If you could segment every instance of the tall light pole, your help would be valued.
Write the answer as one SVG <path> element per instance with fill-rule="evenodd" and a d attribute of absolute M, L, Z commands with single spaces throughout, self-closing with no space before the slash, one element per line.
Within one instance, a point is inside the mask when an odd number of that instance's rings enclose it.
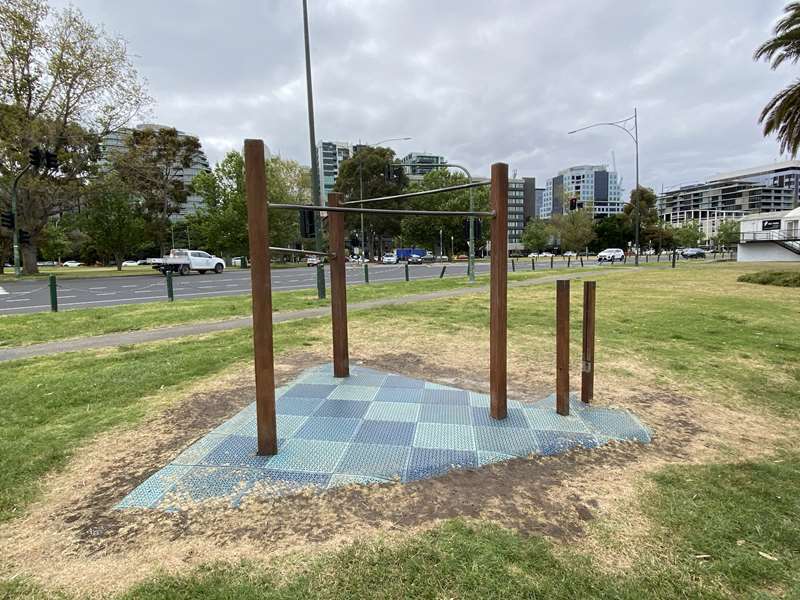
<path fill-rule="evenodd" d="M 302 4 L 303 12 L 306 81 L 307 87 L 307 100 L 311 162 L 312 194 L 312 203 L 318 206 L 323 206 L 319 187 L 319 171 L 318 158 L 316 149 L 312 85 L 311 74 L 309 33 L 307 0 L 303 0 Z M 320 215 L 319 211 L 314 211 L 315 237 L 315 250 L 319 253 L 322 249 L 322 236 Z M 319 299 L 325 299 L 325 287 L 324 268 L 321 260 L 317 267 L 317 290 Z"/>
<path fill-rule="evenodd" d="M 364 143 L 363 146 L 372 147 L 377 146 L 383 143 L 394 141 L 408 141 L 412 139 L 411 137 L 397 137 L 393 138 L 388 138 L 372 143 Z M 359 184 L 360 200 L 363 200 L 363 160 L 359 159 Z M 362 258 L 366 258 L 364 255 L 365 234 L 364 227 L 364 213 L 361 213 L 360 218 L 361 232 Z M 360 206 L 363 208 L 363 202 Z"/>
<path fill-rule="evenodd" d="M 639 191 L 639 155 L 638 132 L 638 117 L 637 108 L 634 108 L 634 112 L 632 116 L 623 119 L 615 122 L 605 122 L 597 123 L 567 132 L 572 134 L 596 127 L 603 126 L 612 126 L 622 130 L 630 136 L 635 145 L 635 168 L 636 190 L 635 223 L 635 240 L 634 242 L 636 250 L 635 259 L 635 264 L 639 265 L 639 257 L 640 209 L 641 199 Z M 628 123 L 633 121 L 633 131 L 629 130 Z"/>

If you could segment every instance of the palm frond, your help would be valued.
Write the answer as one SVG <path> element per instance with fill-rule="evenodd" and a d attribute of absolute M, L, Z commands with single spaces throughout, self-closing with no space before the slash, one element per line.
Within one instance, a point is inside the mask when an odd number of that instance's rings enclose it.
<path fill-rule="evenodd" d="M 800 58 L 800 2 L 793 2 L 784 7 L 785 16 L 773 27 L 775 36 L 758 47 L 754 53 L 754 59 L 759 60 L 764 58 L 771 63 L 771 68 L 775 69 L 786 61 L 797 63 Z"/>
<path fill-rule="evenodd" d="M 780 143 L 781 153 L 788 151 L 794 158 L 800 149 L 800 79 L 786 87 L 770 100 L 761 113 L 759 121 L 764 127 L 764 135 L 767 136 L 774 133 Z"/>

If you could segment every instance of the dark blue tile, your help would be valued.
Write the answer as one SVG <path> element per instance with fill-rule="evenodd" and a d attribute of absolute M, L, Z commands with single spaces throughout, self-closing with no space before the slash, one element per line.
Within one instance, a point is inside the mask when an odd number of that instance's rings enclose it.
<path fill-rule="evenodd" d="M 593 435 L 570 432 L 548 431 L 535 431 L 533 434 L 537 442 L 538 448 L 538 453 L 545 456 L 565 453 L 575 447 L 592 448 L 599 446 L 599 440 Z"/>
<path fill-rule="evenodd" d="M 404 476 L 409 448 L 400 446 L 391 446 L 375 444 L 361 444 L 351 443 L 336 468 L 336 473 L 341 474 L 363 475 L 385 479 Z"/>
<path fill-rule="evenodd" d="M 406 480 L 409 481 L 433 477 L 444 474 L 451 470 L 463 468 L 474 468 L 478 466 L 477 453 L 472 451 L 460 451 L 440 449 L 418 448 L 413 448 L 406 475 Z"/>
<path fill-rule="evenodd" d="M 323 400 L 318 398 L 312 398 L 282 397 L 276 400 L 276 414 L 283 415 L 292 415 L 305 416 L 311 414 L 322 404 Z"/>
<path fill-rule="evenodd" d="M 353 441 L 356 443 L 390 445 L 401 446 L 410 446 L 414 438 L 416 423 L 392 421 L 382 421 L 364 420 Z"/>
<path fill-rule="evenodd" d="M 403 388 L 416 388 L 420 389 L 424 388 L 424 381 L 397 375 L 389 375 L 382 386 L 388 387 Z"/>
<path fill-rule="evenodd" d="M 337 441 L 350 441 L 358 426 L 361 422 L 360 419 L 348 418 L 342 418 L 320 417 L 313 416 L 308 418 L 305 422 L 293 436 L 297 438 L 318 440 Z"/>
<path fill-rule="evenodd" d="M 435 404 L 424 404 L 422 408 L 419 420 L 420 422 L 453 424 L 464 425 L 471 425 L 470 406 L 462 406 Z"/>
<path fill-rule="evenodd" d="M 325 398 L 337 387 L 336 385 L 320 384 L 308 384 L 300 383 L 292 386 L 288 389 L 284 395 L 284 397 L 317 398 L 321 399 Z"/>
<path fill-rule="evenodd" d="M 506 418 L 502 419 L 495 419 L 490 416 L 489 408 L 483 407 L 471 407 L 472 419 L 472 424 L 476 426 L 493 427 L 505 427 L 528 428 L 529 424 L 522 409 L 508 408 Z"/>
<path fill-rule="evenodd" d="M 469 396 L 467 391 L 458 390 L 425 389 L 423 392 L 423 398 L 422 403 L 427 404 L 460 405 L 465 406 L 469 406 Z"/>
<path fill-rule="evenodd" d="M 197 464 L 209 466 L 230 466 L 266 468 L 270 456 L 257 456 L 257 438 L 248 436 L 230 435 L 211 452 L 199 460 Z"/>
<path fill-rule="evenodd" d="M 474 428 L 477 450 L 523 457 L 538 451 L 537 441 L 530 429 L 526 428 L 504 427 L 490 427 L 478 426 Z"/>
<path fill-rule="evenodd" d="M 369 402 L 349 400 L 328 399 L 323 402 L 314 414 L 315 417 L 324 417 L 353 418 L 358 419 L 362 418 L 368 409 L 370 404 Z"/>

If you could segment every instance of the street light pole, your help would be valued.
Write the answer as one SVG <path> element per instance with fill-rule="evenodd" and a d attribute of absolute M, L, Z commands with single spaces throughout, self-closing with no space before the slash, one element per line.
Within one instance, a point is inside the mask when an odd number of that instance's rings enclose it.
<path fill-rule="evenodd" d="M 302 6 L 303 10 L 304 32 L 305 63 L 307 92 L 307 103 L 309 127 L 309 135 L 311 159 L 312 203 L 318 206 L 322 206 L 322 201 L 320 193 L 319 168 L 316 149 L 311 71 L 307 0 L 303 0 Z M 315 251 L 322 252 L 322 236 L 320 215 L 319 211 L 314 211 L 315 237 Z M 325 287 L 324 268 L 321 260 L 317 267 L 317 290 L 319 299 L 325 299 Z"/>
<path fill-rule="evenodd" d="M 641 217 L 640 212 L 641 199 L 639 179 L 639 153 L 638 130 L 638 112 L 635 106 L 633 116 L 613 122 L 602 122 L 579 128 L 568 132 L 568 134 L 572 134 L 601 126 L 612 126 L 622 130 L 630 136 L 635 145 L 635 164 L 636 194 L 635 219 L 635 239 L 634 243 L 636 248 L 635 263 L 638 267 L 639 261 L 639 241 Z M 633 131 L 632 133 L 626 124 L 633 120 Z"/>
<path fill-rule="evenodd" d="M 16 177 L 13 183 L 11 201 L 11 207 L 13 226 L 13 240 L 12 238 L 15 277 L 20 277 L 21 263 L 19 237 L 19 227 L 17 205 L 17 192 L 18 184 L 23 175 L 32 167 L 29 163 Z"/>

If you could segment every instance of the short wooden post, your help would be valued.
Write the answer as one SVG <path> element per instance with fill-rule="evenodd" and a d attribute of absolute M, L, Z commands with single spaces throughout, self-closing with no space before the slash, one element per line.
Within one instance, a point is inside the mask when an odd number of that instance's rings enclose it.
<path fill-rule="evenodd" d="M 494 163 L 491 168 L 491 182 L 490 205 L 495 214 L 491 223 L 490 303 L 490 416 L 495 419 L 504 419 L 507 415 L 507 283 L 508 251 L 507 247 L 508 235 L 507 227 L 508 187 L 508 165 L 504 163 Z"/>
<path fill-rule="evenodd" d="M 332 255 L 330 259 L 330 280 L 334 374 L 334 377 L 349 377 L 349 360 L 346 291 L 345 250 L 344 213 L 338 212 L 328 212 L 329 246 Z M 328 198 L 328 205 L 333 207 L 340 206 L 343 201 L 342 193 L 329 193 Z"/>
<path fill-rule="evenodd" d="M 556 309 L 556 361 L 557 365 L 556 386 L 556 410 L 559 415 L 569 415 L 569 318 L 570 280 L 557 280 Z"/>
<path fill-rule="evenodd" d="M 595 332 L 596 281 L 585 281 L 583 287 L 583 336 L 582 361 L 581 401 L 588 404 L 593 400 L 594 370 Z"/>
<path fill-rule="evenodd" d="M 262 140 L 249 139 L 244 142 L 245 184 L 248 213 L 249 253 L 251 260 L 251 279 L 252 293 L 254 354 L 256 393 L 256 413 L 258 448 L 258 455 L 273 455 L 277 453 L 277 433 L 276 424 L 272 310 L 268 218 L 268 204 L 266 192 L 264 145 Z"/>

